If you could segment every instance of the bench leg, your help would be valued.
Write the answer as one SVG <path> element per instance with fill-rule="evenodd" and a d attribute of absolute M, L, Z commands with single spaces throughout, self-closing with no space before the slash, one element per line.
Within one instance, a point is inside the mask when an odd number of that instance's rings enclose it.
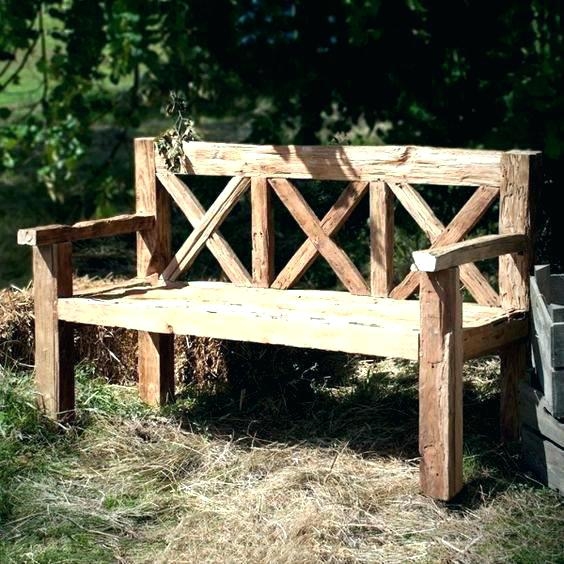
<path fill-rule="evenodd" d="M 519 427 L 518 390 L 519 384 L 525 377 L 527 363 L 528 343 L 524 341 L 522 342 L 513 343 L 500 352 L 500 376 L 501 380 L 500 399 L 500 434 L 502 442 L 510 442 L 519 439 Z"/>
<path fill-rule="evenodd" d="M 151 405 L 161 405 L 174 400 L 174 336 L 170 334 L 153 333 L 140 331 L 138 341 L 139 394 L 142 400 Z"/>
<path fill-rule="evenodd" d="M 463 357 L 462 326 L 462 307 L 457 267 L 434 273 L 420 273 L 420 296 L 421 318 L 419 396 L 419 449 L 421 457 L 420 478 L 423 493 L 437 499 L 449 500 L 461 490 L 463 483 L 462 458 L 462 372 Z"/>
<path fill-rule="evenodd" d="M 36 380 L 40 408 L 48 417 L 61 420 L 71 419 L 74 413 L 75 399 L 73 347 L 73 325 L 57 320 L 57 298 L 72 295 L 71 243 L 60 244 L 33 248 L 35 343 L 35 358 Z"/>

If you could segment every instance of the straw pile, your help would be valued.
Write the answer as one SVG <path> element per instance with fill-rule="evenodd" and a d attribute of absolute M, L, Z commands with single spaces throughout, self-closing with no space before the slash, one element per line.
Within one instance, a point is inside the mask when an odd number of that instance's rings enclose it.
<path fill-rule="evenodd" d="M 137 335 L 135 331 L 120 328 L 79 325 L 75 333 L 75 348 L 77 362 L 84 362 L 95 365 L 96 375 L 114 383 L 122 383 L 134 381 L 137 375 Z M 34 359 L 34 323 L 32 287 L 21 289 L 13 287 L 0 290 L 0 364 L 11 366 L 33 367 Z M 226 381 L 227 369 L 224 349 L 221 342 L 213 339 L 177 336 L 175 340 L 175 374 L 180 381 L 190 381 L 198 387 L 215 389 L 219 383 Z M 94 281 L 87 277 L 76 280 L 78 288 L 85 289 L 108 284 L 108 280 Z"/>

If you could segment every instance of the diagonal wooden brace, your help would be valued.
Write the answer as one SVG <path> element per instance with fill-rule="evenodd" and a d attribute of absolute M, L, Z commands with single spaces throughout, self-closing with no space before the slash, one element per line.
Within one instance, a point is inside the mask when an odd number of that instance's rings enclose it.
<path fill-rule="evenodd" d="M 368 182 L 350 182 L 334 204 L 320 222 L 320 225 L 325 234 L 329 237 L 338 232 L 338 231 L 354 210 L 362 198 L 366 193 L 368 186 Z M 320 252 L 309 237 L 299 248 L 286 265 L 278 275 L 272 284 L 272 288 L 287 289 L 297 282 L 318 256 Z"/>
<path fill-rule="evenodd" d="M 194 228 L 200 225 L 205 215 L 205 210 L 188 186 L 178 178 L 175 174 L 167 172 L 158 172 L 156 176 Z M 206 245 L 216 259 L 231 282 L 244 286 L 252 286 L 251 276 L 220 232 L 216 229 L 206 241 Z"/>
<path fill-rule="evenodd" d="M 390 187 L 405 208 L 429 238 L 431 242 L 431 248 L 447 245 L 460 241 L 478 222 L 494 200 L 499 194 L 499 188 L 495 187 L 483 186 L 477 188 L 473 195 L 446 227 L 437 217 L 417 191 L 408 184 L 397 184 L 389 183 Z M 477 302 L 483 305 L 499 306 L 499 296 L 474 264 L 469 263 L 460 266 L 460 278 Z M 397 299 L 406 299 L 419 287 L 419 272 L 411 271 L 398 286 L 391 291 L 391 297 Z"/>
<path fill-rule="evenodd" d="M 285 179 L 277 178 L 268 180 L 283 203 L 320 254 L 325 258 L 349 292 L 358 295 L 369 295 L 370 293 L 366 283 L 357 268 L 345 252 L 326 233 L 317 217 L 295 186 Z"/>
<path fill-rule="evenodd" d="M 241 197 L 248 190 L 251 178 L 238 176 L 231 179 L 215 201 L 205 213 L 200 222 L 183 244 L 161 275 L 164 280 L 174 281 L 191 265 L 200 253 L 209 238 L 220 226 Z"/>

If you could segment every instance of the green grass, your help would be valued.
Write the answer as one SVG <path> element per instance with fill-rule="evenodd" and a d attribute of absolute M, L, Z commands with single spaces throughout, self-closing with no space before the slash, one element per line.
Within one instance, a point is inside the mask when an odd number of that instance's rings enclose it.
<path fill-rule="evenodd" d="M 516 453 L 500 446 L 492 435 L 491 420 L 495 419 L 496 363 L 482 363 L 469 366 L 466 403 L 465 490 L 452 504 L 435 503 L 419 494 L 416 452 L 417 405 L 415 367 L 411 364 L 387 361 L 360 363 L 347 385 L 316 387 L 306 402 L 282 400 L 283 395 L 251 396 L 239 411 L 239 399 L 226 393 L 208 397 L 185 388 L 177 404 L 159 412 L 140 404 L 132 387 L 109 385 L 95 378 L 92 368 L 78 367 L 78 419 L 72 426 L 62 427 L 45 420 L 35 409 L 33 385 L 30 374 L 4 371 L 0 377 L 0 561 L 4 563 L 39 562 L 336 562 L 563 562 L 564 504 L 554 492 L 541 487 L 520 470 Z"/>

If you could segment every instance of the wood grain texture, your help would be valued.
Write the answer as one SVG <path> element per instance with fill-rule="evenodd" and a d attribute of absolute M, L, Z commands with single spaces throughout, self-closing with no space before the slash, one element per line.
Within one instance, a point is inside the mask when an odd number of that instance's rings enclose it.
<path fill-rule="evenodd" d="M 388 296 L 393 286 L 394 225 L 393 194 L 385 182 L 381 181 L 370 182 L 370 261 L 371 291 L 372 295 L 384 297 Z"/>
<path fill-rule="evenodd" d="M 220 232 L 216 229 L 206 241 L 206 246 L 217 260 L 228 279 L 233 283 L 245 286 L 252 286 L 251 276 Z M 205 211 L 199 201 L 185 183 L 172 173 L 157 173 L 157 177 L 193 227 L 199 225 L 204 217 Z"/>
<path fill-rule="evenodd" d="M 386 180 L 402 182 L 474 186 L 482 185 L 499 186 L 501 152 L 409 146 L 291 146 L 248 145 L 220 143 L 190 142 L 183 145 L 186 161 L 186 173 L 193 174 L 239 176 L 255 176 L 334 180 L 360 180 L 369 181 Z"/>
<path fill-rule="evenodd" d="M 564 492 L 564 449 L 545 439 L 527 426 L 523 426 L 522 431 L 522 448 L 524 463 L 533 470 L 541 482 L 560 492 Z"/>
<path fill-rule="evenodd" d="M 527 366 L 527 357 L 529 349 L 528 341 L 522 340 L 509 345 L 500 352 L 500 436 L 502 441 L 509 442 L 517 440 L 519 436 L 519 405 L 518 392 L 520 382 L 524 380 Z"/>
<path fill-rule="evenodd" d="M 260 287 L 268 288 L 275 278 L 274 263 L 274 232 L 273 209 L 271 203 L 271 190 L 265 177 L 252 177 L 251 182 L 251 217 L 253 285 Z"/>
<path fill-rule="evenodd" d="M 407 183 L 388 183 L 389 187 L 406 210 L 419 226 L 429 239 L 431 243 L 444 231 L 444 225 L 436 216 L 431 208 L 417 190 Z"/>
<path fill-rule="evenodd" d="M 155 224 L 155 217 L 145 214 L 131 214 L 102 219 L 79 222 L 72 225 L 51 225 L 18 230 L 17 242 L 21 245 L 46 245 L 80 240 L 92 238 L 105 237 L 135 232 L 153 228 Z"/>
<path fill-rule="evenodd" d="M 530 151 L 512 151 L 503 154 L 501 159 L 502 181 L 500 188 L 499 233 L 504 234 L 520 233 L 527 236 L 530 242 L 531 230 L 531 208 L 530 204 L 532 193 L 540 189 L 541 166 L 539 153 Z M 499 264 L 499 286 L 502 308 L 529 309 L 529 293 L 528 289 L 531 266 L 531 242 L 523 253 L 500 257 Z"/>
<path fill-rule="evenodd" d="M 33 251 L 35 337 L 35 360 L 36 382 L 39 395 L 39 406 L 48 417 L 55 419 L 67 419 L 73 416 L 75 399 L 74 381 L 73 336 L 72 324 L 60 321 L 57 312 L 57 302 L 59 297 L 68 297 L 72 295 L 72 282 L 71 243 L 63 243 L 58 245 L 34 246 Z"/>
<path fill-rule="evenodd" d="M 154 227 L 137 234 L 137 276 L 144 277 L 161 273 L 170 259 L 170 198 L 162 186 L 158 185 L 155 174 L 154 148 L 152 139 L 139 138 L 134 140 L 134 163 L 136 206 L 136 213 L 142 215 L 149 215 L 155 218 Z"/>
<path fill-rule="evenodd" d="M 524 382 L 520 382 L 519 391 L 520 421 L 562 448 L 564 448 L 564 421 L 560 421 L 551 415 L 547 405 L 545 396 L 539 391 Z"/>
<path fill-rule="evenodd" d="M 538 286 L 538 281 L 536 276 L 530 280 L 530 292 L 533 328 L 533 333 L 531 337 L 534 366 L 541 388 L 544 392 L 546 405 L 550 413 L 555 417 L 564 417 L 564 368 L 559 368 L 564 347 L 561 341 L 554 341 L 553 329 L 558 328 L 563 329 L 564 323 L 554 323 Z"/>
<path fill-rule="evenodd" d="M 421 457 L 420 476 L 422 489 L 425 494 L 437 499 L 448 500 L 458 493 L 463 486 L 462 465 L 462 376 L 463 353 L 462 330 L 462 306 L 459 284 L 458 270 L 456 268 L 434 273 L 421 273 L 421 329 L 419 409 L 419 446 Z"/>
<path fill-rule="evenodd" d="M 199 224 L 192 232 L 161 274 L 164 279 L 174 281 L 190 266 L 200 253 L 210 236 L 217 230 L 241 197 L 247 190 L 250 184 L 250 178 L 242 177 L 235 177 L 230 180 L 227 185 L 214 202 L 205 213 Z"/>
<path fill-rule="evenodd" d="M 341 194 L 335 203 L 323 218 L 320 223 L 323 230 L 329 237 L 336 234 L 354 210 L 368 189 L 368 183 L 364 182 L 351 182 Z M 313 263 L 319 254 L 318 250 L 312 241 L 308 238 L 299 248 L 286 265 L 280 272 L 272 284 L 272 288 L 285 289 L 289 288 L 298 281 Z"/>
<path fill-rule="evenodd" d="M 175 282 L 155 287 L 148 284 L 128 284 L 96 293 L 90 292 L 59 301 L 60 318 L 73 322 L 116 326 L 145 331 L 194 335 L 316 348 L 380 356 L 393 356 L 418 360 L 420 323 L 419 302 L 414 300 L 395 300 L 354 295 L 347 292 L 308 290 L 280 290 L 242 287 L 220 282 Z M 463 312 L 465 353 L 473 357 L 488 354 L 527 332 L 527 321 L 514 319 L 501 309 L 465 303 Z"/>
<path fill-rule="evenodd" d="M 390 187 L 398 199 L 431 241 L 431 249 L 435 242 L 441 235 L 445 228 L 443 224 L 436 216 L 432 210 L 418 192 L 406 182 L 402 184 L 390 184 Z M 468 290 L 477 302 L 486 305 L 499 305 L 499 298 L 487 280 L 473 264 L 463 264 L 460 268 L 460 277 Z M 413 285 L 414 279 L 410 282 L 406 280 L 391 292 L 391 298 L 403 299 L 411 294 L 409 284 Z"/>
<path fill-rule="evenodd" d="M 528 238 L 521 234 L 494 234 L 474 238 L 444 246 L 418 251 L 412 253 L 414 263 L 419 271 L 434 272 L 477 261 L 495 257 L 505 254 L 517 252 L 524 250 L 528 243 Z"/>
<path fill-rule="evenodd" d="M 461 241 L 473 229 L 491 205 L 499 195 L 499 188 L 487 186 L 479 186 L 471 197 L 457 213 L 451 221 L 434 240 L 431 245 L 431 249 Z M 479 304 L 495 306 L 499 304 L 499 297 L 490 285 L 483 287 L 481 278 L 475 275 L 474 269 L 465 269 L 465 277 L 472 277 L 474 282 L 471 286 L 475 293 L 478 288 L 478 293 L 474 297 Z M 407 275 L 391 292 L 391 297 L 398 299 L 407 299 L 416 291 L 419 285 L 419 275 L 417 270 L 411 270 Z"/>
<path fill-rule="evenodd" d="M 137 276 L 141 278 L 161 274 L 171 256 L 170 196 L 156 177 L 154 144 L 152 139 L 145 138 L 134 140 L 135 187 L 136 191 L 136 213 L 147 213 L 155 217 L 155 227 L 137 234 Z M 153 405 L 167 398 L 174 390 L 174 382 L 173 335 L 163 335 L 140 332 L 138 336 L 138 384 L 141 399 Z"/>
<path fill-rule="evenodd" d="M 317 217 L 298 190 L 287 179 L 273 178 L 269 182 L 280 199 L 319 252 L 327 261 L 347 290 L 353 294 L 366 295 L 370 293 L 365 281 L 354 264 L 348 256 L 325 232 Z"/>
<path fill-rule="evenodd" d="M 138 338 L 139 353 L 138 359 L 139 382 L 138 387 L 141 400 L 150 405 L 157 406 L 173 401 L 174 397 L 174 336 L 170 334 L 140 331 Z"/>

